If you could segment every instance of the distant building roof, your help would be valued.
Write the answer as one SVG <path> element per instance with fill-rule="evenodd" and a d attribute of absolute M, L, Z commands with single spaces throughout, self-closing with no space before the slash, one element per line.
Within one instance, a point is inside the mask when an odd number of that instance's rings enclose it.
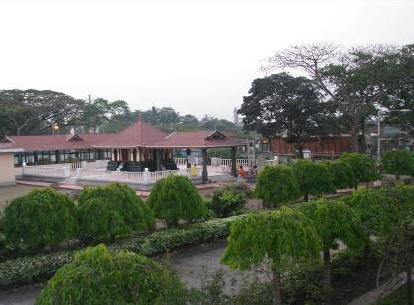
<path fill-rule="evenodd" d="M 138 120 L 137 122 L 117 133 L 107 134 L 86 134 L 64 135 L 44 135 L 22 136 L 9 136 L 0 140 L 0 147 L 11 149 L 21 148 L 27 151 L 69 150 L 73 150 L 99 148 L 129 148 L 138 147 L 161 148 L 204 148 L 241 146 L 246 144 L 232 136 L 229 137 L 218 131 L 206 131 L 176 132 L 169 135 L 163 131 L 145 122 Z"/>

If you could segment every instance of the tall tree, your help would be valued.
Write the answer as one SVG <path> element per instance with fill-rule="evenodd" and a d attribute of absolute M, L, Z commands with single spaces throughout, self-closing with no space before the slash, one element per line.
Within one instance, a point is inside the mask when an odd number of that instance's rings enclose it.
<path fill-rule="evenodd" d="M 386 122 L 395 125 L 408 132 L 414 135 L 414 44 L 410 44 L 399 49 L 393 54 L 386 56 L 384 60 L 387 62 L 388 66 L 387 73 L 382 75 L 387 78 L 387 98 L 383 103 L 383 107 L 386 107 Z"/>
<path fill-rule="evenodd" d="M 100 127 L 109 122 L 119 121 L 129 114 L 130 110 L 128 104 L 122 100 L 118 100 L 111 102 L 102 98 L 98 98 L 90 102 L 86 103 L 84 112 L 82 117 L 79 122 L 79 124 L 87 128 L 91 128 L 94 133 L 98 132 Z"/>
<path fill-rule="evenodd" d="M 311 80 L 303 77 L 293 77 L 286 73 L 281 73 L 254 80 L 248 96 L 243 97 L 243 104 L 238 112 L 244 116 L 243 121 L 244 127 L 248 130 L 255 130 L 271 139 L 276 136 L 284 136 L 289 143 L 293 143 L 298 152 L 299 156 L 303 157 L 303 144 L 312 139 L 312 137 L 327 131 L 323 126 L 325 122 L 325 104 L 320 101 L 317 92 L 316 88 Z"/>
<path fill-rule="evenodd" d="M 360 152 L 359 134 L 364 132 L 365 125 L 370 116 L 376 114 L 380 104 L 386 99 L 387 93 L 386 87 L 388 79 L 383 76 L 390 67 L 385 59 L 395 57 L 395 49 L 382 46 L 375 46 L 368 48 L 355 48 L 339 53 L 337 47 L 331 44 L 323 43 L 295 46 L 280 51 L 270 58 L 268 65 L 264 68 L 269 70 L 280 69 L 301 69 L 307 73 L 318 87 L 319 91 L 332 106 L 330 111 L 338 117 L 339 125 L 347 132 L 351 132 L 352 142 L 352 148 L 354 152 Z"/>
<path fill-rule="evenodd" d="M 84 101 L 75 99 L 72 97 L 63 93 L 47 90 L 38 91 L 33 89 L 27 90 L 21 90 L 16 89 L 12 90 L 0 90 L 0 111 L 2 119 L 0 125 L 0 129 L 5 133 L 15 135 L 48 133 L 53 125 L 56 124 L 61 127 L 73 125 L 78 121 L 83 112 L 84 106 Z"/>

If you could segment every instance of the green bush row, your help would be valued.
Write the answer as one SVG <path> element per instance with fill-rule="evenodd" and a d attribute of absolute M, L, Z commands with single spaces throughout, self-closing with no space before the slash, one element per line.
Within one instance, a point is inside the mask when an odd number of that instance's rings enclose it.
<path fill-rule="evenodd" d="M 108 247 L 111 250 L 127 250 L 147 256 L 152 256 L 174 250 L 186 246 L 198 244 L 217 239 L 222 239 L 228 236 L 230 224 L 236 220 L 245 216 L 241 215 L 220 219 L 215 219 L 189 225 L 184 228 L 174 228 L 156 232 L 146 236 L 138 236 L 116 241 Z M 0 288 L 32 283 L 50 278 L 60 267 L 72 260 L 75 251 L 61 251 L 53 253 L 32 256 L 30 257 L 21 257 L 4 261 L 0 263 Z"/>
<path fill-rule="evenodd" d="M 360 183 L 373 181 L 380 178 L 377 164 L 371 157 L 365 154 L 351 153 L 344 153 L 339 160 L 335 161 L 316 162 L 309 160 L 300 160 L 289 166 L 281 165 L 269 167 L 265 167 L 260 173 L 257 179 L 256 188 L 256 193 L 257 197 L 262 199 L 265 207 L 274 208 L 287 203 L 294 202 L 302 195 L 307 202 L 309 195 L 319 196 L 325 193 L 331 193 L 343 188 L 354 188 Z"/>

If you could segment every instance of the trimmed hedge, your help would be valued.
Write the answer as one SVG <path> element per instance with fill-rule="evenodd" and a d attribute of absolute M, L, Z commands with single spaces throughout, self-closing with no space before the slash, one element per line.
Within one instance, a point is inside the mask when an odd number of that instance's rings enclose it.
<path fill-rule="evenodd" d="M 354 153 L 343 153 L 339 160 L 344 162 L 350 165 L 354 174 L 355 178 L 358 183 L 370 182 L 380 178 L 379 171 L 378 173 L 378 168 L 374 159 L 370 156 L 366 154 Z"/>
<path fill-rule="evenodd" d="M 202 219 L 207 213 L 207 209 L 198 191 L 189 178 L 184 176 L 172 175 L 157 181 L 152 188 L 151 193 L 147 201 L 148 205 L 153 212 L 155 217 L 166 222 L 168 226 L 176 226 L 181 219 L 191 223 L 193 221 Z"/>
<path fill-rule="evenodd" d="M 298 182 L 291 168 L 284 165 L 279 165 L 275 166 L 267 166 L 258 174 L 255 192 L 256 196 L 263 200 L 263 205 L 267 208 L 275 208 L 287 203 L 294 201 L 300 196 L 300 191 Z"/>
<path fill-rule="evenodd" d="M 146 236 L 140 236 L 119 240 L 107 247 L 111 250 L 127 250 L 147 256 L 152 256 L 190 245 L 194 245 L 213 240 L 226 238 L 228 236 L 230 224 L 234 221 L 245 216 L 240 215 L 226 218 L 209 220 L 204 222 L 192 224 L 184 228 L 176 228 L 155 232 Z M 75 251 L 62 251 L 54 253 L 38 255 L 27 257 L 21 257 L 0 262 L 0 288 L 32 283 L 44 280 L 52 277 L 61 266 L 72 261 Z"/>
<path fill-rule="evenodd" d="M 91 247 L 77 253 L 72 261 L 59 269 L 37 298 L 36 305 L 71 305 L 75 304 L 90 305 L 106 304 L 167 305 L 183 305 L 187 297 L 184 286 L 180 281 L 177 275 L 158 263 L 146 257 L 125 251 L 115 252 L 109 252 L 105 245 Z"/>
<path fill-rule="evenodd" d="M 357 187 L 357 182 L 351 166 L 347 163 L 342 161 L 326 161 L 322 163 L 325 165 L 331 178 L 333 184 L 336 189 L 353 188 Z"/>
<path fill-rule="evenodd" d="M 299 188 L 301 193 L 304 197 L 305 201 L 308 201 L 308 196 L 313 195 L 318 196 L 322 194 L 335 191 L 335 189 L 331 180 L 331 177 L 327 169 L 323 164 L 311 161 L 312 160 L 297 160 L 291 167 L 294 174 L 299 184 Z"/>
<path fill-rule="evenodd" d="M 147 230 L 153 228 L 155 224 L 154 218 L 151 212 L 144 202 L 135 193 L 131 188 L 124 184 L 115 183 L 103 187 L 87 188 L 82 192 L 79 201 L 77 210 L 79 223 L 80 235 L 90 237 L 99 240 L 114 240 L 116 236 L 120 236 L 129 234 L 137 230 Z"/>
<path fill-rule="evenodd" d="M 23 196 L 16 198 L 5 208 L 3 221 L 4 233 L 6 240 L 6 244 L 12 244 L 32 249 L 39 249 L 48 246 L 54 246 L 65 240 L 75 237 L 78 231 L 78 224 L 76 218 L 76 211 L 74 202 L 67 196 L 56 191 L 50 188 L 34 190 Z"/>
<path fill-rule="evenodd" d="M 381 161 L 383 166 L 384 172 L 390 174 L 395 174 L 397 179 L 399 179 L 401 175 L 414 175 L 414 153 L 410 151 L 403 149 L 395 150 L 389 151 L 385 153 Z"/>

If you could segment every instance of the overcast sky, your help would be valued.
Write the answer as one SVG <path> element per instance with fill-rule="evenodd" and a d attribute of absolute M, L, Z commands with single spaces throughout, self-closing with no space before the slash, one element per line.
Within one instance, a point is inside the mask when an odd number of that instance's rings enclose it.
<path fill-rule="evenodd" d="M 200 117 L 205 114 L 231 119 L 233 108 L 240 105 L 254 79 L 263 75 L 259 68 L 263 60 L 272 55 L 275 51 L 293 44 L 324 41 L 338 43 L 345 47 L 373 43 L 414 44 L 414 0 L 304 0 L 298 1 L 232 0 L 194 0 L 188 1 L 160 0 L 136 1 L 118 0 L 109 1 L 67 0 L 39 1 L 0 0 L 0 89 L 49 89 L 66 93 L 78 98 L 101 97 L 111 100 L 125 99 L 133 109 L 146 109 L 152 106 L 171 106 L 183 114 L 191 113 Z"/>

